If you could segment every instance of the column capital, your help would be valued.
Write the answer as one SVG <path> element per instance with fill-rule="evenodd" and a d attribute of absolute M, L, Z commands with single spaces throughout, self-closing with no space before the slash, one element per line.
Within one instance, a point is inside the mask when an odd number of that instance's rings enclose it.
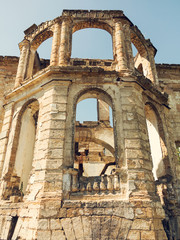
<path fill-rule="evenodd" d="M 26 47 L 30 45 L 30 44 L 29 40 L 25 39 L 23 41 L 19 43 L 19 48 L 21 51 L 24 46 Z"/>
<path fill-rule="evenodd" d="M 37 50 L 37 46 L 35 44 L 31 44 L 30 47 L 30 49 L 36 51 Z"/>
<path fill-rule="evenodd" d="M 69 23 L 67 22 L 72 23 L 72 18 L 69 16 L 64 16 L 61 21 L 63 22 L 61 23 L 65 22 Z"/>
<path fill-rule="evenodd" d="M 122 23 L 119 19 L 114 21 L 115 24 L 115 28 L 119 26 L 119 27 L 123 27 L 123 24 Z"/>

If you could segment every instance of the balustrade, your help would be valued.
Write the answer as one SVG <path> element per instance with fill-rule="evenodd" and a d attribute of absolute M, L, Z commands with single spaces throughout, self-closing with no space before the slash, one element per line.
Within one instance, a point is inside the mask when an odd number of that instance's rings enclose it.
<path fill-rule="evenodd" d="M 71 189 L 72 193 L 83 192 L 84 194 L 103 193 L 103 192 L 107 194 L 108 193 L 116 194 L 115 193 L 120 190 L 120 178 L 119 174 L 113 173 L 115 174 L 98 176 L 89 177 L 85 177 L 83 176 L 79 177 L 77 172 L 76 174 L 72 174 L 71 181 Z"/>

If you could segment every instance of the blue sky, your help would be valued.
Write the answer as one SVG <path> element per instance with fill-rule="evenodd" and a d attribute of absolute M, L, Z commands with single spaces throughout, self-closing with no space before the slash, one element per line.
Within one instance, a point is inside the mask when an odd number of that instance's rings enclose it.
<path fill-rule="evenodd" d="M 180 0 L 50 0 L 7 0 L 5 1 L 1 0 L 0 15 L 0 29 L 1 33 L 0 42 L 0 55 L 19 56 L 19 52 L 18 43 L 22 41 L 24 36 L 24 30 L 31 26 L 34 23 L 38 25 L 45 21 L 53 19 L 61 15 L 63 9 L 84 9 L 88 10 L 92 9 L 101 10 L 123 10 L 125 15 L 136 25 L 147 39 L 149 38 L 158 51 L 155 58 L 156 63 L 180 64 L 180 11 Z M 73 34 L 72 57 L 95 58 L 112 58 L 112 43 L 110 35 L 104 31 L 95 29 L 91 29 L 78 31 L 77 33 Z M 49 40 L 38 49 L 41 58 L 49 58 L 51 49 L 51 40 Z M 95 115 L 94 113 L 90 113 L 91 117 Z M 85 108 L 82 103 L 82 109 Z M 106 39 L 106 41 L 102 41 L 102 39 Z"/>
<path fill-rule="evenodd" d="M 24 35 L 23 31 L 34 23 L 38 25 L 42 22 L 53 19 L 61 15 L 63 9 L 84 9 L 91 10 L 89 9 L 110 10 L 123 10 L 125 15 L 139 28 L 146 38 L 150 38 L 152 42 L 158 51 L 155 59 L 157 63 L 180 63 L 180 30 L 179 26 L 180 20 L 180 0 L 105 0 L 30 0 L 9 0 L 3 1 L 1 0 L 0 27 L 1 32 L 0 43 L 0 55 L 10 55 L 19 56 L 18 43 L 22 40 Z M 104 50 L 107 50 L 106 46 Z"/>

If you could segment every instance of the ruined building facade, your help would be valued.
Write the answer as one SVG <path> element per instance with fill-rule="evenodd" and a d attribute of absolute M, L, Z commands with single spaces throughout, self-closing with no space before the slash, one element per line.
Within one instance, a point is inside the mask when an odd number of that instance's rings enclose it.
<path fill-rule="evenodd" d="M 0 57 L 0 239 L 25 239 L 70 240 L 127 239 L 131 240 L 142 239 L 155 240 L 180 239 L 180 166 L 177 150 L 180 145 L 180 65 L 155 64 L 154 58 L 156 51 L 150 40 L 146 40 L 137 27 L 120 11 L 98 11 L 64 10 L 61 16 L 37 26 L 35 24 L 25 31 L 24 40 L 19 44 L 20 50 L 20 57 Z M 77 31 L 86 28 L 97 28 L 105 30 L 112 36 L 113 52 L 113 60 L 75 59 L 71 58 L 72 34 Z M 79 102 L 88 98 L 97 98 L 98 121 L 91 121 L 80 123 L 76 121 L 76 107 Z M 51 36 L 53 40 L 50 60 L 40 59 L 37 53 L 38 47 Z M 110 124 L 109 112 L 112 108 L 113 124 Z M 137 54 L 133 57 L 132 44 L 137 48 Z"/>

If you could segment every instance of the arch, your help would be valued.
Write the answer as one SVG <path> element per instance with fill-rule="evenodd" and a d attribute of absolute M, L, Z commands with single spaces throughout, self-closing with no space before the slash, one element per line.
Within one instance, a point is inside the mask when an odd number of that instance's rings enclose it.
<path fill-rule="evenodd" d="M 71 58 L 95 59 L 108 59 L 112 60 L 114 59 L 113 54 L 113 46 L 112 37 L 110 33 L 105 30 L 98 28 L 86 28 L 76 31 L 72 36 L 72 51 Z"/>
<path fill-rule="evenodd" d="M 95 88 L 93 89 L 86 89 L 78 94 L 77 98 L 76 103 L 81 101 L 92 96 L 97 98 L 98 103 L 97 111 L 102 116 L 98 118 L 98 122 L 88 121 L 86 126 L 86 121 L 82 124 L 76 125 L 74 139 L 71 140 L 74 141 L 73 145 L 75 146 L 74 157 L 74 167 L 79 169 L 79 174 L 87 177 L 94 176 L 99 176 L 103 171 L 109 170 L 106 172 L 110 173 L 111 169 L 110 165 L 115 165 L 114 146 L 114 138 L 113 127 L 111 127 L 108 118 L 103 118 L 103 107 L 106 107 L 107 101 L 112 105 L 111 97 L 105 92 L 99 89 Z M 104 104 L 101 103 L 104 102 Z"/>
<path fill-rule="evenodd" d="M 74 24 L 72 31 L 73 33 L 79 30 L 87 28 L 96 28 L 104 30 L 108 32 L 112 36 L 113 29 L 112 28 L 110 25 L 104 22 L 96 20 L 97 19 L 88 19 L 88 21 L 81 21 L 77 23 Z"/>
<path fill-rule="evenodd" d="M 70 113 L 67 117 L 66 122 L 66 126 L 69 126 L 70 122 L 71 124 L 71 128 L 67 127 L 66 129 L 65 140 L 65 145 L 64 156 L 65 162 L 64 160 L 64 165 L 68 167 L 73 167 L 74 160 L 72 159 L 75 159 L 75 127 L 76 107 L 77 103 L 82 100 L 86 98 L 97 97 L 97 98 L 102 100 L 111 106 L 113 114 L 114 115 L 115 114 L 115 110 L 114 103 L 111 97 L 108 92 L 101 88 L 89 86 L 83 86 L 85 87 L 81 87 L 81 90 L 77 89 L 75 90 L 72 86 L 72 90 L 70 90 L 71 94 L 71 97 L 69 98 L 67 108 Z M 117 151 L 119 151 L 117 144 L 116 134 L 114 134 L 114 154 L 116 163 L 118 164 L 118 156 Z M 116 132 L 116 123 L 114 122 L 113 132 Z"/>
<path fill-rule="evenodd" d="M 36 129 L 38 118 L 39 105 L 38 100 L 33 98 L 24 103 L 19 112 L 16 121 L 15 131 L 11 150 L 9 163 L 7 172 L 5 177 L 7 182 L 8 182 L 7 186 L 8 186 L 3 195 L 6 199 L 13 194 L 16 195 L 25 194 L 27 183 L 29 178 L 29 174 L 32 167 L 32 163 L 34 152 L 35 139 Z M 16 180 L 11 183 L 12 176 Z M 28 131 L 31 137 L 26 136 Z M 24 180 L 24 187 L 22 183 L 22 182 Z"/>
<path fill-rule="evenodd" d="M 113 37 L 113 30 L 112 26 L 111 26 L 107 23 L 99 20 L 97 19 L 89 19 L 85 21 L 84 20 L 76 22 L 76 21 L 73 22 L 72 33 L 74 33 L 80 30 L 91 28 L 92 29 L 99 29 L 104 30 L 110 34 L 111 35 L 112 43 L 112 58 L 109 59 L 113 59 L 114 58 L 114 54 Z"/>
<path fill-rule="evenodd" d="M 52 37 L 53 37 L 53 31 L 48 29 L 45 29 L 45 30 L 39 33 L 35 36 L 31 42 L 31 47 L 35 48 L 36 49 L 45 41 L 49 38 Z"/>
<path fill-rule="evenodd" d="M 30 43 L 29 53 L 28 58 L 27 66 L 26 67 L 25 78 L 29 78 L 30 77 L 42 69 L 47 67 L 50 63 L 50 56 L 48 60 L 41 61 L 38 53 L 37 52 L 38 47 L 44 42 L 48 39 L 52 37 L 53 35 L 53 31 L 47 29 L 43 31 L 36 35 Z"/>
<path fill-rule="evenodd" d="M 14 174 L 17 174 L 18 177 L 20 177 L 20 185 L 21 191 L 25 194 L 26 189 L 28 182 L 30 172 L 32 168 L 32 163 L 34 154 L 34 150 L 36 137 L 36 129 L 38 118 L 39 108 L 39 104 L 37 100 L 35 100 L 28 104 L 26 102 L 26 107 L 24 106 L 23 112 L 21 115 L 21 125 L 19 130 L 19 134 L 17 146 L 16 155 L 14 165 Z"/>
<path fill-rule="evenodd" d="M 150 103 L 152 102 L 147 101 L 145 105 L 145 116 L 146 114 L 148 132 L 150 144 L 151 152 L 153 163 L 153 173 L 156 180 L 159 179 L 166 177 L 171 176 L 170 166 L 168 156 L 165 140 L 165 137 L 163 128 L 163 124 L 158 111 L 154 104 Z"/>
<path fill-rule="evenodd" d="M 157 76 L 156 69 L 154 59 L 154 57 L 156 53 L 157 50 L 156 49 L 152 44 L 149 39 L 147 41 L 144 37 L 140 31 L 136 26 L 131 26 L 131 41 L 134 45 L 137 48 L 138 52 L 135 59 L 135 67 L 136 69 L 139 65 L 141 63 L 143 67 L 143 73 L 145 77 L 149 78 L 152 82 L 157 83 L 158 80 L 156 74 Z"/>
<path fill-rule="evenodd" d="M 108 143 L 104 141 L 99 138 L 97 138 L 93 136 L 92 135 L 90 131 L 86 130 L 83 131 L 83 136 L 80 132 L 79 130 L 79 134 L 75 135 L 75 142 L 81 141 L 86 142 L 92 141 L 93 142 L 101 145 L 107 149 L 114 155 L 114 147 Z"/>
<path fill-rule="evenodd" d="M 44 59 L 49 60 L 51 55 L 52 41 L 53 37 L 49 37 L 49 38 L 42 42 L 37 49 L 38 54 L 41 59 Z"/>
<path fill-rule="evenodd" d="M 101 100 L 105 102 L 113 109 L 113 100 L 109 94 L 102 89 L 100 88 L 92 87 L 90 86 L 85 89 L 81 90 L 75 97 L 76 104 L 81 101 L 88 98 L 96 98 Z"/>
<path fill-rule="evenodd" d="M 136 26 L 132 26 L 131 29 L 131 41 L 134 45 L 141 56 L 147 57 L 148 55 L 148 50 L 146 41 L 144 37 L 140 31 Z"/>

